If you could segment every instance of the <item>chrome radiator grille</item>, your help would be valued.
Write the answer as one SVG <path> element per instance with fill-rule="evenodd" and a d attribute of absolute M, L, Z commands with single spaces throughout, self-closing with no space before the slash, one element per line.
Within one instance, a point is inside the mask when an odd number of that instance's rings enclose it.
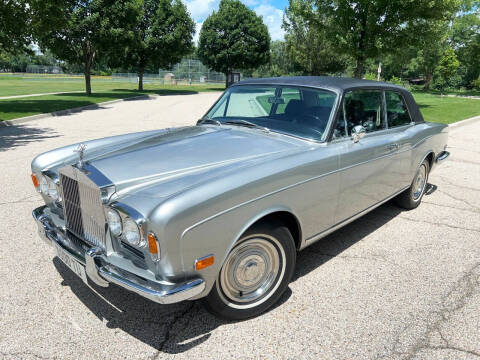
<path fill-rule="evenodd" d="M 86 175 L 77 169 L 72 167 L 63 168 L 59 171 L 65 220 L 67 229 L 75 235 L 93 245 L 105 248 L 106 222 L 101 197 L 101 191 Z"/>

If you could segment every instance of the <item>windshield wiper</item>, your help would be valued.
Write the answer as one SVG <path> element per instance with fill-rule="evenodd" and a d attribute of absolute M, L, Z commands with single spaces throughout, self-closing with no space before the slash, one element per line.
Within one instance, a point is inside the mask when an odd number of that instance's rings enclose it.
<path fill-rule="evenodd" d="M 197 125 L 202 124 L 214 124 L 220 126 L 221 126 L 222 123 L 219 121 L 218 120 L 210 119 L 204 118 L 206 119 L 200 119 L 197 123 Z"/>
<path fill-rule="evenodd" d="M 224 124 L 235 125 L 248 127 L 252 128 L 256 128 L 262 130 L 266 132 L 270 132 L 270 131 L 267 127 L 261 126 L 257 124 L 244 120 L 243 120 L 237 119 L 239 120 L 230 120 L 226 122 L 222 123 Z"/>

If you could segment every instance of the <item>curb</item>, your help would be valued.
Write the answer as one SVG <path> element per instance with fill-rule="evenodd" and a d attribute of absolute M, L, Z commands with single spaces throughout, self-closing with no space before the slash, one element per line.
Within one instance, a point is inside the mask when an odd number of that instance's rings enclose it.
<path fill-rule="evenodd" d="M 470 118 L 459 121 L 448 125 L 450 127 L 458 127 L 462 126 L 467 125 L 478 120 L 480 120 L 480 116 L 476 116 L 471 118 Z"/>
<path fill-rule="evenodd" d="M 44 118 L 52 116 L 57 116 L 68 115 L 77 112 L 85 110 L 93 109 L 97 109 L 99 106 L 111 104 L 119 102 L 132 100 L 139 99 L 152 99 L 157 97 L 160 95 L 143 94 L 145 95 L 140 95 L 126 98 L 113 100 L 94 104 L 87 105 L 70 109 L 62 110 L 48 113 L 44 113 L 25 117 L 9 120 L 4 121 L 0 121 L 0 128 L 4 127 L 15 126 L 15 125 Z"/>
<path fill-rule="evenodd" d="M 58 92 L 46 93 L 42 93 L 32 94 L 22 95 L 4 96 L 0 97 L 0 100 L 6 100 L 22 98 L 31 97 L 35 97 L 44 96 L 61 94 L 78 93 L 83 93 L 84 91 L 85 90 L 81 90 L 79 91 Z"/>

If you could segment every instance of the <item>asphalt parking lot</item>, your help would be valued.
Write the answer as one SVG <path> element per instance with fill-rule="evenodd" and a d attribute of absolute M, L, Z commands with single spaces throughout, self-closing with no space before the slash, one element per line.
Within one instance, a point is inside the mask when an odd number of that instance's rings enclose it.
<path fill-rule="evenodd" d="M 166 306 L 158 305 L 113 286 L 107 289 L 89 288 L 56 258 L 52 250 L 38 238 L 30 211 L 41 204 L 40 196 L 34 191 L 30 178 L 30 162 L 37 153 L 74 142 L 127 132 L 192 124 L 211 106 L 219 93 L 203 93 L 197 95 L 165 96 L 149 99 L 124 101 L 62 116 L 55 116 L 0 129 L 0 359 L 7 359 L 168 359 L 228 359 L 480 359 L 480 140 L 480 120 L 451 128 L 449 144 L 450 158 L 430 175 L 429 190 L 420 207 L 412 211 L 401 211 L 390 202 L 299 253 L 294 279 L 282 299 L 271 311 L 257 318 L 242 322 L 230 323 L 216 319 L 204 310 L 197 301 Z"/>

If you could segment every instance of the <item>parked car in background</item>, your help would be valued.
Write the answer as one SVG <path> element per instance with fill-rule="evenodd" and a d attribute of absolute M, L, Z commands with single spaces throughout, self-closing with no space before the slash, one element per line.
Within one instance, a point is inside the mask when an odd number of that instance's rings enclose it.
<path fill-rule="evenodd" d="M 450 154 L 446 150 L 448 128 L 444 125 L 425 122 L 411 94 L 403 88 L 380 82 L 328 77 L 289 77 L 244 80 L 229 87 L 196 126 L 135 133 L 89 141 L 49 151 L 36 157 L 32 163 L 32 180 L 46 203 L 33 211 L 41 237 L 56 248 L 58 257 L 87 284 L 91 282 L 105 287 L 112 283 L 159 303 L 170 303 L 201 298 L 211 312 L 227 319 L 242 319 L 258 315 L 272 306 L 284 292 L 294 272 L 297 251 L 302 249 L 391 199 L 407 210 L 418 206 L 425 191 L 429 173 Z"/>

